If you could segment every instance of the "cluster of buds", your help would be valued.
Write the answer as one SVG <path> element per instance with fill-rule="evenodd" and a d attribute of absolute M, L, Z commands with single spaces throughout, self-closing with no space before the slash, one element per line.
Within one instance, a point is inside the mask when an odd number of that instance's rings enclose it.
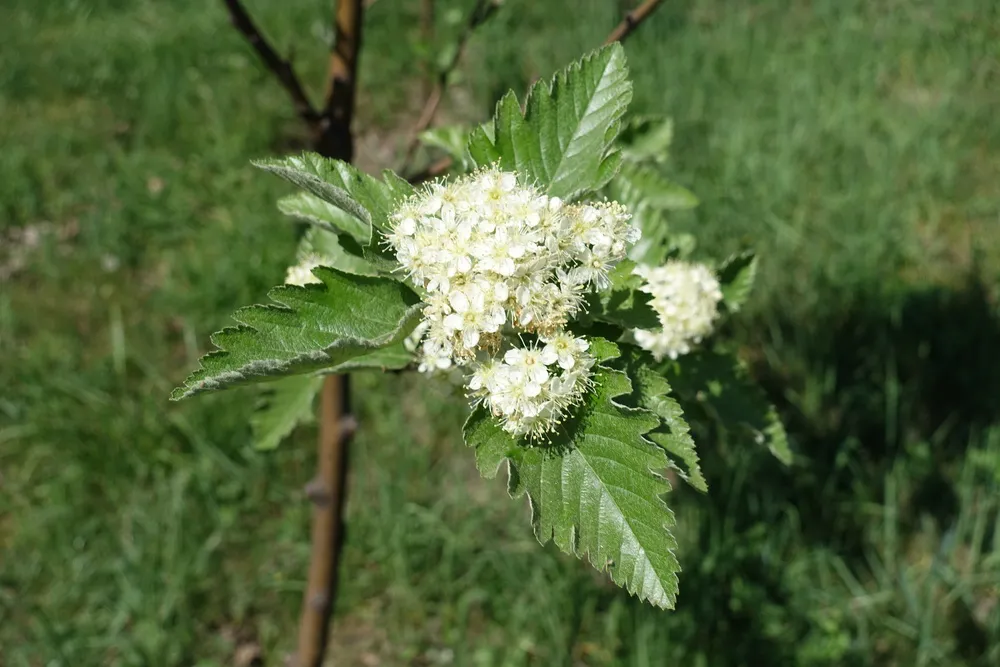
<path fill-rule="evenodd" d="M 410 344 L 419 346 L 420 369 L 428 372 L 456 366 L 476 365 L 469 389 L 498 417 L 510 433 L 532 436 L 547 432 L 564 417 L 567 408 L 582 397 L 592 363 L 586 353 L 586 342 L 564 333 L 565 326 L 582 307 L 587 290 L 607 287 L 609 271 L 625 257 L 627 247 L 638 239 L 639 231 L 629 224 L 630 214 L 617 203 L 567 204 L 519 182 L 516 175 L 492 167 L 449 182 L 435 183 L 401 203 L 393 216 L 387 239 L 408 279 L 425 292 L 423 320 Z M 531 334 L 553 351 L 561 344 L 575 350 L 574 356 L 562 356 L 569 369 L 555 362 L 543 363 L 533 377 L 520 367 L 518 353 L 535 359 L 535 347 L 516 348 L 503 354 L 504 334 Z M 561 372 L 545 371 L 554 363 Z"/>
<path fill-rule="evenodd" d="M 712 331 L 722 294 L 719 282 L 708 267 L 702 264 L 673 260 L 662 266 L 656 267 L 638 265 L 633 272 L 646 280 L 642 290 L 652 296 L 651 305 L 657 314 L 662 328 L 654 331 L 637 329 L 632 333 L 638 345 L 651 352 L 657 360 L 667 357 L 674 359 L 691 351 L 692 344 L 697 344 Z"/>

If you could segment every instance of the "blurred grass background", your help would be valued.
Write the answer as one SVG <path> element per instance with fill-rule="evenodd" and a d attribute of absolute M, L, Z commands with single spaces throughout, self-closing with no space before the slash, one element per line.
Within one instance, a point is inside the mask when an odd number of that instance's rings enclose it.
<path fill-rule="evenodd" d="M 1000 330 L 997 299 L 1000 264 L 1000 7 L 989 0 L 669 0 L 627 43 L 638 111 L 670 114 L 677 123 L 670 168 L 704 203 L 674 220 L 715 257 L 751 242 L 763 257 L 760 287 L 737 332 L 748 360 L 783 412 L 798 459 L 791 470 L 728 442 L 725 432 L 698 432 L 711 492 L 707 498 L 680 488 L 669 500 L 678 514 L 683 572 L 678 610 L 668 614 L 641 606 L 580 563 L 534 542 L 525 505 L 506 500 L 502 483 L 481 482 L 458 434 L 464 407 L 419 380 L 358 376 L 357 394 L 362 427 L 354 453 L 345 572 L 331 650 L 337 665 L 1000 665 Z M 308 507 L 300 490 L 312 472 L 315 431 L 306 427 L 277 452 L 254 452 L 247 424 L 257 393 L 245 389 L 171 405 L 166 398 L 236 307 L 261 300 L 293 255 L 296 231 L 273 208 L 285 186 L 248 166 L 251 158 L 297 149 L 303 138 L 286 97 L 229 25 L 221 3 L 190 0 L 5 0 L 0 15 L 0 665 L 216 665 L 279 664 L 291 649 L 308 556 Z M 603 40 L 629 3 L 592 0 L 509 0 L 473 41 L 440 121 L 483 120 L 499 94 L 554 71 Z M 420 44 L 417 2 L 379 0 L 367 11 L 358 120 L 360 163 L 369 167 L 393 166 L 422 98 L 419 74 L 438 47 Z M 322 82 L 330 12 L 327 0 L 257 1 L 247 4 L 282 52 L 292 51 L 304 79 Z M 471 1 L 438 0 L 439 35 L 452 34 Z"/>

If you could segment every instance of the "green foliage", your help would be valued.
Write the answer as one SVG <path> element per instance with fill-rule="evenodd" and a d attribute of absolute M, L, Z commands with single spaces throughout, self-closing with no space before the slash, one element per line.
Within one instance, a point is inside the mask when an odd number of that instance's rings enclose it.
<path fill-rule="evenodd" d="M 673 124 L 669 118 L 653 116 L 638 116 L 629 119 L 618 140 L 624 158 L 621 170 L 608 184 L 604 190 L 608 197 L 626 205 L 632 211 L 632 223 L 642 231 L 642 237 L 629 252 L 629 256 L 637 262 L 655 266 L 663 263 L 668 255 L 692 243 L 692 237 L 673 233 L 667 219 L 668 212 L 692 209 L 699 204 L 698 198 L 689 190 L 673 182 L 664 175 L 662 163 L 666 160 L 669 146 L 673 138 Z"/>
<path fill-rule="evenodd" d="M 341 208 L 307 192 L 300 192 L 280 199 L 277 205 L 279 210 L 283 213 L 299 220 L 304 221 L 338 235 L 347 234 L 359 243 L 368 244 L 371 239 L 371 227 L 368 223 Z"/>
<path fill-rule="evenodd" d="M 349 213 L 375 229 L 383 229 L 387 227 L 389 217 L 399 201 L 412 193 L 412 186 L 387 170 L 383 175 L 383 181 L 379 181 L 342 161 L 323 157 L 313 153 L 303 153 L 299 156 L 254 161 L 255 165 L 264 170 L 276 174 L 321 199 Z"/>
<path fill-rule="evenodd" d="M 623 157 L 628 161 L 639 162 L 650 160 L 657 162 L 664 162 L 669 157 L 669 149 L 673 139 L 673 120 L 667 116 L 645 115 L 632 115 L 622 129 L 620 137 Z"/>
<path fill-rule="evenodd" d="M 298 375 L 279 379 L 267 385 L 267 392 L 251 421 L 254 437 L 254 446 L 261 450 L 274 450 L 287 435 L 298 425 L 312 420 L 314 413 L 314 400 L 323 383 L 322 376 L 306 375 Z"/>
<path fill-rule="evenodd" d="M 420 308 L 419 297 L 403 285 L 393 280 L 353 275 L 330 268 L 319 267 L 313 273 L 323 281 L 322 285 L 276 287 L 269 292 L 269 297 L 281 306 L 251 306 L 237 311 L 233 316 L 241 326 L 223 330 L 213 335 L 212 340 L 220 349 L 201 358 L 201 366 L 171 396 L 175 400 L 206 391 L 216 390 L 235 385 L 261 381 L 265 378 L 302 373 L 323 369 L 332 370 L 349 363 L 355 368 L 363 355 L 401 340 L 415 327 Z"/>
<path fill-rule="evenodd" d="M 530 500 L 535 534 L 542 544 L 552 539 L 564 552 L 587 557 L 596 568 L 609 570 L 612 579 L 638 597 L 660 607 L 673 608 L 676 599 L 678 563 L 675 554 L 676 542 L 669 530 L 675 518 L 659 496 L 670 490 L 669 484 L 655 473 L 669 463 L 663 451 L 644 437 L 659 425 L 659 419 L 650 411 L 625 406 L 613 399 L 632 393 L 632 385 L 624 372 L 598 365 L 594 377 L 595 388 L 555 436 L 545 445 L 526 446 L 513 440 L 480 406 L 470 417 L 464 429 L 466 443 L 475 448 L 479 470 L 487 477 L 494 477 L 498 466 L 505 458 L 509 466 L 508 492 L 516 498 L 526 494 Z"/>
<path fill-rule="evenodd" d="M 746 251 L 727 258 L 717 271 L 723 296 L 723 300 L 727 310 L 734 313 L 740 310 L 752 290 L 757 271 L 757 258 L 754 252 Z"/>
<path fill-rule="evenodd" d="M 922 0 L 906 13 L 895 4 L 819 0 L 804 6 L 766 0 L 716 13 L 719 2 L 667 3 L 629 39 L 638 111 L 670 110 L 679 133 L 669 165 L 704 201 L 697 211 L 669 216 L 675 231 L 696 229 L 703 248 L 724 257 L 750 239 L 761 254 L 757 289 L 735 326 L 786 413 L 803 467 L 791 475 L 753 448 L 745 458 L 720 460 L 713 438 L 693 422 L 711 495 L 672 493 L 684 589 L 677 611 L 666 614 L 639 604 L 555 549 L 538 549 L 518 506 L 496 500 L 456 435 L 465 416 L 462 402 L 415 376 L 359 374 L 354 399 L 362 424 L 353 454 L 351 522 L 331 650 L 344 663 L 560 666 L 571 659 L 591 667 L 663 665 L 809 667 L 882 664 L 991 667 L 1000 663 L 996 510 L 998 453 L 977 447 L 997 430 L 965 432 L 970 404 L 991 404 L 989 348 L 974 363 L 968 340 L 993 340 L 972 312 L 994 312 L 996 299 L 965 296 L 965 310 L 927 305 L 926 283 L 959 297 L 971 238 L 988 286 L 996 285 L 999 128 L 1000 91 L 981 61 L 996 40 L 995 2 Z M 246 161 L 286 146 L 296 122 L 286 97 L 217 8 L 192 0 L 95 0 L 86 3 L 0 2 L 0 42 L 6 46 L 0 80 L 2 234 L 42 229 L 41 241 L 0 287 L 0 485 L 0 647 L 6 664 L 216 666 L 259 645 L 266 663 L 293 650 L 308 543 L 308 509 L 300 490 L 314 463 L 314 437 L 307 427 L 274 453 L 248 451 L 250 396 L 240 390 L 164 406 L 163 395 L 236 304 L 251 303 L 280 279 L 297 243 L 292 230 L 271 215 L 275 199 L 288 193 L 277 179 L 247 179 Z M 621 15 L 615 2 L 504 0 L 511 7 L 466 54 L 460 114 L 492 106 L 496 91 L 515 88 L 594 44 Z M 395 84 L 420 72 L 411 45 L 419 30 L 419 3 L 377 2 L 370 11 L 359 78 L 366 102 L 357 129 L 386 142 L 411 126 L 412 88 Z M 317 21 L 315 1 L 292 0 L 249 7 L 280 51 Z M 324 81 L 328 53 L 304 44 L 295 50 L 295 67 L 309 84 Z M 892 385 L 884 374 L 895 354 L 920 368 Z M 899 493 L 883 495 L 885 457 L 898 464 Z M 927 309 L 923 319 L 890 324 L 902 302 Z M 962 460 L 976 454 L 991 477 L 964 478 Z M 43 221 L 80 227 L 68 242 L 45 233 Z M 5 235 L 0 242 L 3 269 L 25 246 Z M 901 291 L 883 302 L 869 296 L 887 285 Z M 858 39 L 875 25 L 885 40 Z M 957 518 L 939 511 L 959 499 Z"/>
<path fill-rule="evenodd" d="M 380 269 L 383 265 L 378 260 L 372 261 L 371 255 L 365 256 L 362 248 L 353 241 L 353 239 L 342 234 L 336 234 L 319 227 L 309 227 L 299 243 L 298 257 L 299 261 L 317 257 L 323 258 L 321 264 L 352 274 L 376 276 L 381 273 Z"/>
<path fill-rule="evenodd" d="M 608 191 L 614 199 L 633 209 L 643 205 L 656 210 L 684 210 L 696 207 L 700 202 L 691 191 L 670 181 L 653 165 L 641 164 L 626 160 L 622 165 L 620 172 L 610 181 Z"/>
<path fill-rule="evenodd" d="M 737 435 L 745 434 L 756 444 L 766 445 L 772 454 L 785 464 L 791 463 L 792 455 L 785 430 L 776 410 L 760 389 L 749 377 L 745 369 L 733 355 L 719 350 L 703 349 L 693 352 L 663 366 L 664 375 L 682 398 L 685 405 L 697 406 L 724 431 L 731 431 Z"/>
<path fill-rule="evenodd" d="M 418 136 L 422 143 L 440 150 L 453 159 L 456 168 L 461 171 L 467 171 L 472 165 L 472 160 L 468 151 L 469 131 L 467 127 L 455 125 L 427 129 Z"/>
<path fill-rule="evenodd" d="M 346 162 L 323 157 L 314 153 L 305 152 L 300 155 L 285 158 L 257 160 L 254 164 L 264 170 L 277 175 L 300 187 L 308 193 L 357 219 L 364 226 L 346 224 L 327 209 L 316 204 L 310 198 L 284 200 L 283 211 L 300 218 L 341 232 L 341 245 L 348 253 L 362 257 L 382 273 L 389 273 L 395 266 L 390 255 L 381 242 L 381 230 L 387 229 L 389 217 L 399 202 L 414 192 L 411 185 L 390 171 L 384 171 L 382 182 L 366 174 Z"/>
<path fill-rule="evenodd" d="M 690 434 L 690 428 L 684 418 L 682 408 L 676 399 L 670 396 L 672 389 L 665 377 L 654 370 L 655 363 L 649 354 L 632 346 L 624 346 L 620 361 L 614 365 L 626 373 L 632 381 L 632 395 L 628 397 L 627 405 L 647 409 L 662 419 L 660 426 L 646 434 L 648 438 L 661 447 L 672 457 L 671 464 L 681 477 L 694 488 L 702 492 L 708 492 L 707 483 L 701 470 L 694 441 Z"/>
<path fill-rule="evenodd" d="M 638 328 L 649 329 L 660 327 L 660 323 L 657 315 L 650 305 L 650 295 L 638 290 L 642 285 L 642 279 L 632 273 L 636 264 L 628 259 L 617 264 L 609 275 L 611 284 L 609 289 L 589 294 L 587 301 L 587 318 L 615 325 L 624 329 Z"/>
<path fill-rule="evenodd" d="M 529 91 L 523 115 L 516 95 L 511 91 L 499 101 L 494 119 L 494 135 L 492 140 L 482 128 L 477 128 L 470 138 L 469 151 L 474 161 L 482 167 L 499 161 L 502 168 L 519 173 L 529 181 L 536 183 L 551 195 L 571 199 L 602 187 L 617 172 L 621 159 L 620 152 L 612 147 L 632 94 L 622 46 L 616 43 L 593 53 L 558 73 L 550 83 L 537 82 Z"/>

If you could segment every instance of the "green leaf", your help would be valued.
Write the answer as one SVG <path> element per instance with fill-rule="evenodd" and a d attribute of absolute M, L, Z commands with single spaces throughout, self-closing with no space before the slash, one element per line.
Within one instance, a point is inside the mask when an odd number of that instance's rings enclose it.
<path fill-rule="evenodd" d="M 643 436 L 659 425 L 659 419 L 649 411 L 626 407 L 612 400 L 632 391 L 626 374 L 598 365 L 594 376 L 595 386 L 583 404 L 549 445 L 527 447 L 516 442 L 480 405 L 465 424 L 465 441 L 476 449 L 478 469 L 487 477 L 494 477 L 501 461 L 508 460 L 508 490 L 513 498 L 528 494 L 535 535 L 543 545 L 551 538 L 563 551 L 580 556 L 586 555 L 596 568 L 609 571 L 613 580 L 638 597 L 662 608 L 673 608 L 676 599 L 679 565 L 675 555 L 676 542 L 669 529 L 674 523 L 674 516 L 660 497 L 670 489 L 668 482 L 654 472 L 669 464 L 663 451 Z"/>
<path fill-rule="evenodd" d="M 275 287 L 268 296 L 280 306 L 251 306 L 237 311 L 233 317 L 241 326 L 224 329 L 212 336 L 212 342 L 221 349 L 202 357 L 201 366 L 171 395 L 175 401 L 198 393 L 261 381 L 265 378 L 306 373 L 323 369 L 333 371 L 354 358 L 400 341 L 415 327 L 420 315 L 420 299 L 412 290 L 394 280 L 355 275 L 321 266 L 312 272 L 324 283 L 317 285 Z"/>
<path fill-rule="evenodd" d="M 499 161 L 503 169 L 516 172 L 543 188 L 551 195 L 569 199 L 600 188 L 616 173 L 622 157 L 612 147 L 619 130 L 622 117 L 631 99 L 632 93 L 623 49 L 616 43 L 594 52 L 557 74 L 550 83 L 538 83 L 529 91 L 523 115 L 515 94 L 509 93 L 499 101 L 494 117 L 494 139 L 480 128 L 473 132 L 469 145 L 470 155 L 480 167 Z"/>
<path fill-rule="evenodd" d="M 667 179 L 657 168 L 647 165 L 625 162 L 617 175 L 609 184 L 609 190 L 614 199 L 632 209 L 642 206 L 647 206 L 661 210 L 684 210 L 696 207 L 699 203 L 698 198 L 689 190 Z"/>
<path fill-rule="evenodd" d="M 352 237 L 332 233 L 323 228 L 312 227 L 307 230 L 300 243 L 298 254 L 300 258 L 312 254 L 323 258 L 322 265 L 338 269 L 353 274 L 374 276 L 379 274 L 385 267 L 373 263 L 365 257 L 364 250 Z"/>
<path fill-rule="evenodd" d="M 402 199 L 412 194 L 414 188 L 391 172 L 383 172 L 382 182 L 358 170 L 346 162 L 323 157 L 314 153 L 305 152 L 298 156 L 254 161 L 255 166 L 282 177 L 323 200 L 349 213 L 369 226 L 379 229 L 387 229 L 389 218 Z"/>
<path fill-rule="evenodd" d="M 644 204 L 631 207 L 632 215 L 631 223 L 640 229 L 641 237 L 628 251 L 628 257 L 638 263 L 656 266 L 663 264 L 670 250 L 670 228 L 663 212 Z M 621 202 L 613 192 L 608 188 L 610 198 Z"/>
<path fill-rule="evenodd" d="M 405 348 L 402 341 L 371 352 L 354 357 L 349 360 L 337 365 L 333 370 L 339 373 L 358 370 L 399 370 L 407 367 L 414 362 L 414 355 Z"/>
<path fill-rule="evenodd" d="M 785 430 L 776 409 L 749 376 L 745 368 L 734 355 L 714 350 L 698 350 L 662 366 L 667 379 L 684 401 L 700 404 L 705 411 L 723 430 L 745 435 L 756 444 L 766 445 L 772 454 L 786 465 L 791 463 L 792 455 Z"/>
<path fill-rule="evenodd" d="M 645 408 L 660 417 L 662 424 L 645 436 L 662 447 L 672 458 L 672 464 L 682 478 L 698 491 L 707 492 L 707 484 L 700 467 L 694 441 L 690 434 L 690 428 L 683 416 L 683 411 L 677 400 L 670 396 L 672 389 L 666 378 L 655 370 L 656 363 L 649 354 L 631 345 L 624 346 L 622 356 L 615 366 L 626 373 L 632 381 L 633 394 L 624 401 L 628 406 Z"/>
<path fill-rule="evenodd" d="M 651 295 L 638 290 L 642 285 L 642 279 L 632 273 L 636 263 L 630 260 L 623 260 L 610 272 L 611 288 L 597 292 L 592 292 L 587 295 L 587 312 L 589 317 L 595 320 L 612 324 L 627 329 L 641 328 L 646 329 L 655 329 L 661 326 L 658 316 L 650 304 Z"/>
<path fill-rule="evenodd" d="M 279 199 L 277 206 L 282 213 L 311 224 L 335 234 L 348 234 L 356 241 L 363 244 L 370 242 L 371 236 L 371 229 L 369 225 L 340 208 L 306 192 L 302 192 Z"/>
<path fill-rule="evenodd" d="M 321 376 L 306 375 L 282 378 L 267 385 L 267 393 L 261 405 L 251 419 L 255 448 L 262 450 L 271 450 L 276 448 L 284 438 L 288 436 L 296 426 L 312 419 L 314 398 L 321 388 L 324 380 Z"/>
<path fill-rule="evenodd" d="M 671 118 L 664 116 L 632 116 L 624 125 L 619 140 L 625 160 L 630 161 L 654 160 L 660 162 L 667 160 L 673 136 L 673 122 Z"/>
<path fill-rule="evenodd" d="M 757 259 L 753 251 L 747 251 L 730 256 L 721 266 L 718 272 L 724 302 L 729 312 L 737 312 L 745 302 L 751 291 L 756 277 L 757 265 Z"/>
<path fill-rule="evenodd" d="M 460 126 L 446 126 L 426 130 L 419 135 L 420 141 L 426 145 L 437 148 L 453 159 L 454 163 L 463 170 L 468 170 L 472 160 L 469 154 L 467 146 L 470 138 L 470 134 L 467 128 Z"/>

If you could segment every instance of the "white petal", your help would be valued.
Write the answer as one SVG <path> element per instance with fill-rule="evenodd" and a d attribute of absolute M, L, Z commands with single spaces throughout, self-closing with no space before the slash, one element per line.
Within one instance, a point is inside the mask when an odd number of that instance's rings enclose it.
<path fill-rule="evenodd" d="M 507 351 L 504 356 L 504 362 L 510 365 L 518 365 L 523 361 L 524 351 L 518 348 L 514 348 Z"/>
<path fill-rule="evenodd" d="M 478 344 L 480 337 L 480 333 L 478 329 L 470 327 L 463 329 L 463 345 L 467 348 L 474 348 Z"/>
<path fill-rule="evenodd" d="M 539 358 L 543 364 L 550 365 L 558 360 L 559 356 L 554 346 L 550 344 L 543 348 Z"/>
<path fill-rule="evenodd" d="M 405 236 L 410 236 L 414 234 L 416 230 L 416 221 L 412 218 L 407 217 L 402 220 L 397 227 L 396 232 Z"/>
<path fill-rule="evenodd" d="M 535 383 L 541 384 L 548 380 L 549 374 L 544 365 L 536 365 L 529 372 L 529 378 Z"/>
<path fill-rule="evenodd" d="M 465 293 L 461 291 L 453 291 L 449 296 L 449 302 L 453 309 L 458 313 L 463 313 L 468 311 L 470 305 L 469 300 Z"/>

